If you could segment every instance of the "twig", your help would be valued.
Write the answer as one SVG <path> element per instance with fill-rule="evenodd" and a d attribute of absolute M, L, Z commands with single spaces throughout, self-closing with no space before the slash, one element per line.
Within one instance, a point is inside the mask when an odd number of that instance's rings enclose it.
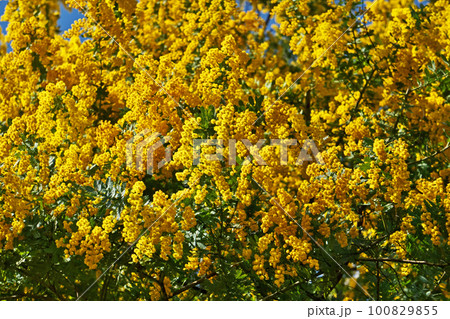
<path fill-rule="evenodd" d="M 416 164 L 420 162 L 425 161 L 438 155 L 444 152 L 448 149 L 450 148 L 450 142 L 448 142 L 446 146 L 442 149 L 429 156 L 419 160 L 412 162 L 408 163 L 408 165 L 411 165 Z"/>
<path fill-rule="evenodd" d="M 409 297 L 408 295 L 405 291 L 402 285 L 399 277 L 397 272 L 388 262 L 384 262 L 384 264 L 388 265 L 393 271 L 394 274 L 396 278 L 400 288 L 404 295 L 409 299 L 411 299 L 410 295 Z"/>
<path fill-rule="evenodd" d="M 184 292 L 185 291 L 190 289 L 201 283 L 207 279 L 208 279 L 217 275 L 216 271 L 215 273 L 214 271 L 213 273 L 206 275 L 197 280 L 190 283 L 176 290 L 172 293 L 171 297 L 173 297 Z"/>
<path fill-rule="evenodd" d="M 412 260 L 407 260 L 392 258 L 380 258 L 376 259 L 368 258 L 359 258 L 356 260 L 361 261 L 380 262 L 393 262 L 402 263 L 413 264 L 422 265 L 445 268 L 450 266 L 450 264 L 441 264 L 431 263 L 426 261 Z"/>
<path fill-rule="evenodd" d="M 270 295 L 263 298 L 262 301 L 265 301 L 271 299 L 275 296 L 279 294 L 287 291 L 299 285 L 302 282 L 298 281 L 285 288 L 273 293 Z"/>
<path fill-rule="evenodd" d="M 365 85 L 364 86 L 360 92 L 360 95 L 356 104 L 351 115 L 353 115 L 353 112 L 357 110 L 359 105 L 361 102 L 363 98 L 364 93 L 372 79 L 377 70 L 378 69 L 373 69 L 369 77 L 366 81 Z"/>
<path fill-rule="evenodd" d="M 405 106 L 406 105 L 409 93 L 411 92 L 409 88 L 408 88 L 405 93 L 404 96 L 404 101 L 400 111 L 400 114 L 398 115 L 394 126 L 392 132 L 394 134 L 397 136 L 397 129 L 400 119 L 403 115 L 403 111 Z"/>
<path fill-rule="evenodd" d="M 262 301 L 266 301 L 281 293 L 283 293 L 292 289 L 298 286 L 308 297 L 315 301 L 323 301 L 325 300 L 323 297 L 315 295 L 301 286 L 301 281 L 296 281 L 296 282 L 287 287 L 286 287 L 275 292 L 270 295 L 267 296 L 260 300 Z"/>
<path fill-rule="evenodd" d="M 104 281 L 103 284 L 100 295 L 100 300 L 106 300 L 107 291 L 108 285 L 109 285 L 112 274 L 112 272 L 110 271 Z"/>
<path fill-rule="evenodd" d="M 25 269 L 21 267 L 18 267 L 17 269 L 21 274 L 26 276 L 39 283 L 48 291 L 52 293 L 56 298 L 57 300 L 61 300 L 62 299 L 60 295 L 57 292 L 55 288 L 47 284 L 46 283 L 46 282 L 37 277 L 35 277 L 31 274 Z"/>
<path fill-rule="evenodd" d="M 266 29 L 270 20 L 271 16 L 270 12 L 269 12 L 266 18 L 264 25 L 263 32 L 262 31 L 263 35 L 264 36 Z"/>
<path fill-rule="evenodd" d="M 438 286 L 442 280 L 446 273 L 446 271 L 444 271 L 444 272 L 437 282 L 435 286 L 431 291 L 434 291 Z"/>

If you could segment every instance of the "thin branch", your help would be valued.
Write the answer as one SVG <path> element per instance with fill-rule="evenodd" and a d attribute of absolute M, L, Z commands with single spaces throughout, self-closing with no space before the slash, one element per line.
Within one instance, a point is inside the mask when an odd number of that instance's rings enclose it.
<path fill-rule="evenodd" d="M 159 283 L 158 280 L 149 274 L 148 274 L 144 271 L 146 270 L 142 265 L 138 264 L 136 264 L 135 267 L 136 270 L 141 274 L 152 281 L 153 282 L 158 284 Z"/>
<path fill-rule="evenodd" d="M 217 275 L 216 271 L 215 273 L 214 271 L 213 273 L 206 275 L 197 280 L 190 283 L 176 290 L 172 293 L 171 298 L 184 292 L 185 291 L 190 289 L 201 283 L 206 280 Z"/>
<path fill-rule="evenodd" d="M 269 12 L 266 18 L 264 25 L 263 32 L 262 31 L 263 35 L 264 36 L 266 29 L 270 20 L 271 16 L 270 12 Z"/>
<path fill-rule="evenodd" d="M 419 163 L 423 161 L 425 161 L 434 157 L 444 152 L 450 148 L 450 142 L 448 142 L 446 146 L 442 149 L 429 156 L 419 160 L 412 162 L 408 163 L 408 165 L 411 165 Z"/>
<path fill-rule="evenodd" d="M 76 284 L 68 279 L 61 271 L 61 270 L 55 268 L 54 269 L 53 264 L 51 268 L 64 279 L 71 285 L 73 286 L 75 291 L 76 296 L 77 298 L 79 294 Z"/>
<path fill-rule="evenodd" d="M 383 277 L 388 281 L 390 286 L 396 288 L 394 289 L 398 292 L 396 293 L 400 293 L 400 292 L 397 286 L 394 286 L 394 284 L 392 280 L 383 272 L 381 268 L 380 269 L 380 273 L 382 277 Z M 366 265 L 367 269 L 369 270 L 371 274 L 375 276 L 373 272 L 376 270 L 370 269 L 372 268 L 368 265 Z M 400 288 L 402 291 L 402 288 L 400 284 Z M 388 266 L 390 266 L 389 263 Z M 392 265 L 391 268 L 393 268 Z"/>
<path fill-rule="evenodd" d="M 38 295 L 26 294 L 22 293 L 24 294 L 8 295 L 0 295 L 0 300 L 7 300 L 18 301 L 19 299 L 26 298 L 35 299 L 33 300 L 40 301 L 45 300 L 49 301 L 53 301 L 54 299 L 48 296 Z"/>
<path fill-rule="evenodd" d="M 369 77 L 366 81 L 365 85 L 364 86 L 360 92 L 360 95 L 356 104 L 353 110 L 352 114 L 353 116 L 353 112 L 357 110 L 363 98 L 363 96 L 368 86 L 377 70 L 378 69 L 373 69 Z"/>
<path fill-rule="evenodd" d="M 376 286 L 377 292 L 377 301 L 380 301 L 380 266 L 378 261 L 376 262 L 377 276 L 376 274 L 377 280 Z"/>
<path fill-rule="evenodd" d="M 43 288 L 50 292 L 55 296 L 57 300 L 61 300 L 61 298 L 55 289 L 55 288 L 45 283 L 46 282 L 37 277 L 35 277 L 27 270 L 21 267 L 17 267 L 17 269 L 21 274 L 26 276 L 37 282 L 41 284 Z"/>
<path fill-rule="evenodd" d="M 298 281 L 285 288 L 273 293 L 270 295 L 263 298 L 262 301 L 265 301 L 271 299 L 275 296 L 281 293 L 283 293 L 299 285 L 302 282 Z"/>
<path fill-rule="evenodd" d="M 434 80 L 424 83 L 413 89 L 410 91 L 414 91 L 427 86 L 430 84 L 431 84 L 446 77 L 450 75 L 450 73 L 447 73 L 443 75 L 442 76 L 437 78 Z"/>
<path fill-rule="evenodd" d="M 384 264 L 388 266 L 392 269 L 394 274 L 396 278 L 400 288 L 404 295 L 409 299 L 411 299 L 411 298 L 405 291 L 401 283 L 400 279 L 398 275 L 398 273 L 388 262 L 384 262 Z"/>
<path fill-rule="evenodd" d="M 112 274 L 111 270 L 105 279 L 103 283 L 103 286 L 100 295 L 100 300 L 106 300 L 107 291 L 108 285 L 109 285 Z"/>
<path fill-rule="evenodd" d="M 437 282 L 435 286 L 431 291 L 434 291 L 438 286 L 441 282 L 446 273 L 446 271 L 444 271 L 444 272 Z"/>
<path fill-rule="evenodd" d="M 407 102 L 408 96 L 410 93 L 411 92 L 409 88 L 405 91 L 403 104 L 400 111 L 400 114 L 397 116 L 395 124 L 393 128 L 392 133 L 396 135 L 397 137 L 396 131 L 397 133 L 397 128 L 400 121 L 400 119 L 403 115 L 403 113 L 405 106 Z"/>
<path fill-rule="evenodd" d="M 412 260 L 407 260 L 392 258 L 380 258 L 376 259 L 370 258 L 359 258 L 356 260 L 360 261 L 379 262 L 390 262 L 405 263 L 410 264 L 423 265 L 437 267 L 443 267 L 441 268 L 449 267 L 450 265 L 449 263 L 445 264 L 441 264 L 431 263 L 426 261 Z"/>

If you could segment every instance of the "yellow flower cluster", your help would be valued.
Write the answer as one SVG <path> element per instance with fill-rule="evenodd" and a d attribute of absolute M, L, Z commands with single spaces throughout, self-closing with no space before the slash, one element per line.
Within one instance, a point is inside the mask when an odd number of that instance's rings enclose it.
<path fill-rule="evenodd" d="M 234 0 L 155 1 L 151 0 L 64 1 L 67 7 L 85 11 L 89 17 L 75 22 L 64 34 L 58 32 L 59 1 L 52 0 L 14 0 L 7 3 L 3 19 L 9 22 L 5 36 L 0 37 L 0 250 L 13 250 L 41 227 L 59 237 L 51 239 L 67 262 L 80 255 L 90 270 L 100 270 L 109 251 L 131 245 L 132 267 L 144 265 L 157 282 L 145 283 L 146 297 L 157 300 L 171 295 L 176 276 L 207 276 L 215 273 L 217 265 L 247 263 L 258 279 L 273 283 L 278 288 L 291 283 L 302 267 L 317 272 L 320 267 L 316 244 L 333 245 L 338 254 L 365 257 L 358 248 L 380 242 L 388 257 L 411 258 L 410 241 L 417 236 L 440 248 L 450 245 L 450 168 L 448 164 L 448 84 L 442 76 L 450 72 L 449 3 L 445 0 L 434 1 L 419 11 L 413 0 L 377 1 L 355 28 L 349 28 L 360 1 L 304 1 L 290 0 L 252 1 L 254 7 L 271 15 L 266 23 L 254 10 L 241 10 Z M 207 161 L 217 148 L 202 145 L 199 165 L 193 165 L 194 139 L 223 139 L 223 161 Z M 148 163 L 152 143 L 146 135 L 136 139 L 140 132 L 156 132 L 171 139 L 154 153 L 154 163 Z M 297 162 L 304 142 L 313 140 L 321 155 L 308 153 L 313 161 Z M 173 160 L 150 175 L 144 168 L 163 160 L 170 145 Z M 298 141 L 285 149 L 269 142 L 280 138 Z M 371 267 L 358 263 L 362 281 L 368 280 Z M 416 274 L 413 266 L 397 266 L 404 277 Z M 347 299 L 358 298 L 352 291 L 343 294 Z M 235 163 L 226 163 L 236 150 Z M 133 160 L 127 153 L 131 139 Z M 142 280 L 135 272 L 130 282 Z M 140 155 L 142 167 L 133 167 Z M 12 49 L 9 53 L 4 43 L 9 43 Z M 235 149 L 228 142 L 236 140 Z"/>

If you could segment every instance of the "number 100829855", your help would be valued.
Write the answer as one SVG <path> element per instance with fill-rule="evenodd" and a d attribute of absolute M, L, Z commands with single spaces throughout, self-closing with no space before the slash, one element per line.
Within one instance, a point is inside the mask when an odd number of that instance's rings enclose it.
<path fill-rule="evenodd" d="M 407 316 L 416 315 L 425 315 L 423 316 L 433 315 L 431 316 L 437 315 L 438 311 L 437 310 L 437 306 L 369 306 L 369 315 L 382 315 L 386 316 L 391 315 Z"/>

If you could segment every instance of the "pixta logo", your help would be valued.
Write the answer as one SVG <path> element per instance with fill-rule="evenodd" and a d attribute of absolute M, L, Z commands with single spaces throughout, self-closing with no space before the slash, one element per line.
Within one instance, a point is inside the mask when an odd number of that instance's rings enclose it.
<path fill-rule="evenodd" d="M 127 141 L 126 146 L 126 153 L 127 167 L 134 168 L 139 171 L 144 171 L 144 161 L 146 164 L 146 172 L 150 175 L 154 174 L 156 170 L 154 166 L 155 156 L 155 152 L 171 140 L 171 137 L 164 136 L 159 133 L 154 133 L 149 130 L 144 130 Z M 193 166 L 200 165 L 201 158 L 205 161 L 223 161 L 227 160 L 230 166 L 237 164 L 237 139 L 232 139 L 228 140 L 228 159 L 223 158 L 225 144 L 223 139 L 193 139 Z M 306 139 L 303 144 L 300 152 L 294 165 L 301 165 L 305 162 L 310 162 L 314 161 L 321 165 L 325 164 L 323 159 L 315 143 L 312 139 Z M 262 166 L 268 165 L 260 154 L 260 150 L 265 146 L 266 140 L 261 139 L 256 144 L 252 144 L 248 139 L 239 140 L 251 154 L 243 161 L 243 165 L 247 165 L 252 162 Z M 280 148 L 280 165 L 288 165 L 288 146 L 295 146 L 299 142 L 295 139 L 270 139 L 270 146 L 276 146 Z M 163 159 L 156 164 L 158 170 L 171 161 L 171 146 L 165 147 L 165 155 Z M 215 153 L 211 154 L 202 154 L 201 150 L 202 146 L 211 146 L 215 147 Z"/>
<path fill-rule="evenodd" d="M 126 142 L 126 159 L 127 167 L 134 168 L 139 171 L 143 171 L 144 158 L 146 161 L 146 170 L 147 174 L 152 175 L 156 171 L 154 167 L 154 155 L 157 150 L 165 144 L 170 141 L 171 137 L 164 136 L 159 133 L 151 131 L 147 129 L 142 131 Z M 171 147 L 167 146 L 165 149 L 165 155 L 163 159 L 157 163 L 158 170 L 171 161 Z M 133 148 L 135 151 L 133 157 Z"/>
<path fill-rule="evenodd" d="M 193 139 L 193 165 L 197 165 L 200 163 L 201 155 L 201 146 L 213 146 L 217 149 L 215 154 L 204 154 L 203 156 L 206 161 L 224 161 L 224 141 L 219 139 Z M 312 139 L 306 139 L 297 158 L 295 165 L 301 165 L 305 162 L 310 162 L 314 160 L 309 154 L 309 150 L 312 154 L 316 162 L 321 165 L 325 164 L 321 155 L 315 143 Z M 280 165 L 288 165 L 288 146 L 295 146 L 299 142 L 295 139 L 270 139 L 270 146 L 278 146 L 280 149 Z M 254 163 L 263 166 L 267 165 L 259 152 L 264 146 L 266 140 L 261 139 L 255 144 L 253 144 L 247 139 L 240 140 L 253 158 Z M 228 165 L 236 165 L 237 160 L 236 149 L 237 140 L 231 138 L 228 142 Z M 244 162 L 244 166 L 253 161 L 249 155 Z"/>

